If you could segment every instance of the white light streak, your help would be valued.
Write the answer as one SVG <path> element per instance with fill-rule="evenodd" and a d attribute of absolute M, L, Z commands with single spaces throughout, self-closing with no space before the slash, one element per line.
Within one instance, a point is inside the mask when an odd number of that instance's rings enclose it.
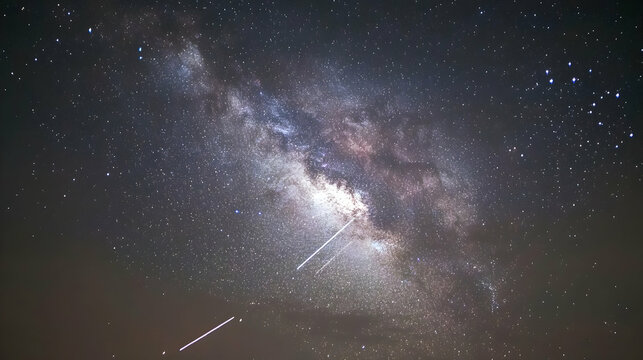
<path fill-rule="evenodd" d="M 179 349 L 181 350 L 178 351 L 182 351 L 186 348 L 190 346 L 200 340 L 214 331 L 218 329 L 227 323 L 234 319 L 234 316 L 224 322 L 215 327 L 191 342 Z"/>
<path fill-rule="evenodd" d="M 315 275 L 319 274 L 323 269 L 339 255 L 354 241 L 351 241 L 347 244 L 336 254 L 325 264 L 317 271 Z"/>
<path fill-rule="evenodd" d="M 329 239 L 318 249 L 311 255 L 301 264 L 297 267 L 297 271 L 298 270 L 315 255 L 332 240 L 342 231 L 356 219 L 354 218 L 353 218 L 336 233 Z"/>

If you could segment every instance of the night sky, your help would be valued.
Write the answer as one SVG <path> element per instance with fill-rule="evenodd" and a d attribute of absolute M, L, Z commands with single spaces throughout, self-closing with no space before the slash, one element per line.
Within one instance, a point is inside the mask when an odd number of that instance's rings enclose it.
<path fill-rule="evenodd" d="M 643 185 L 643 9 L 639 1 L 572 2 L 373 2 L 316 1 L 312 2 L 115 1 L 77 2 L 2 2 L 0 25 L 0 69 L 2 200 L 0 359 L 632 359 L 641 357 L 643 312 Z M 231 317 L 231 321 L 185 349 L 178 350 Z"/>

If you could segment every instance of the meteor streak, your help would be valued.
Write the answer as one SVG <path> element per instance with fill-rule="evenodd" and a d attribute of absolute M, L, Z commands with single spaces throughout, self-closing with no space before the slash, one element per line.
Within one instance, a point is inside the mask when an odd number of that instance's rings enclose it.
<path fill-rule="evenodd" d="M 337 253 L 325 264 L 314 274 L 316 275 L 319 273 L 332 261 L 346 249 L 353 241 L 351 241 L 347 244 Z"/>
<path fill-rule="evenodd" d="M 190 346 L 203 338 L 224 325 L 234 319 L 234 316 L 224 322 L 215 327 L 191 342 L 179 349 L 181 350 L 178 351 L 182 351 L 186 348 Z"/>
<path fill-rule="evenodd" d="M 342 231 L 356 219 L 354 218 L 353 218 L 336 233 L 329 239 L 318 249 L 311 255 L 301 264 L 297 267 L 297 271 L 298 270 L 315 255 L 332 240 Z"/>

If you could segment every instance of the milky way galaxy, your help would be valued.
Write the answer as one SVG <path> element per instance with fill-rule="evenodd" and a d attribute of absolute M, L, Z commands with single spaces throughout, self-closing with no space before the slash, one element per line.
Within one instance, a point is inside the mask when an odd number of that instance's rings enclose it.
<path fill-rule="evenodd" d="M 413 351 L 428 352 L 436 340 L 446 341 L 460 328 L 455 318 L 462 310 L 453 305 L 453 295 L 469 297 L 471 311 L 490 312 L 492 296 L 487 287 L 499 288 L 498 278 L 491 278 L 491 259 L 470 245 L 469 232 L 476 224 L 476 190 L 465 163 L 452 159 L 455 140 L 449 139 L 423 106 L 411 107 L 410 100 L 388 95 L 401 89 L 388 89 L 343 74 L 335 66 L 317 63 L 278 67 L 276 77 L 285 79 L 278 89 L 267 85 L 262 77 L 235 70 L 236 82 L 216 78 L 216 57 L 207 62 L 196 44 L 182 39 L 171 44 L 150 70 L 154 78 L 170 77 L 168 93 L 172 98 L 188 95 L 189 104 L 180 111 L 189 114 L 181 126 L 203 134 L 203 139 L 190 138 L 191 146 L 208 149 L 189 156 L 189 164 L 210 162 L 209 167 L 226 166 L 227 188 L 202 195 L 203 207 L 213 207 L 224 190 L 238 206 L 238 227 L 227 242 L 232 249 L 222 257 L 215 252 L 199 266 L 193 286 L 217 293 L 222 288 L 216 282 L 229 277 L 229 284 L 224 286 L 229 302 L 285 302 L 304 311 L 321 308 L 331 314 L 360 313 L 380 319 L 378 326 L 394 326 L 397 330 L 391 337 L 398 341 L 410 334 L 420 337 L 433 332 L 432 341 L 409 346 Z M 346 229 L 299 273 L 292 273 L 295 265 L 344 225 Z M 357 244 L 321 278 L 312 275 L 350 240 Z M 180 254 L 178 259 L 146 260 L 165 271 L 193 261 L 194 253 Z M 190 247 L 208 248 L 213 240 L 205 234 L 201 240 L 191 240 Z M 154 47 L 162 47 L 166 39 L 152 39 Z M 156 237 L 149 246 L 163 250 Z M 316 345 L 334 353 L 323 341 Z M 132 265 L 143 261 L 131 254 Z"/>
<path fill-rule="evenodd" d="M 638 122 L 641 115 L 640 17 L 634 5 L 499 4 L 486 6 L 466 2 L 397 4 L 321 1 L 308 4 L 187 1 L 175 4 L 102 2 L 86 4 L 3 5 L 5 34 L 15 34 L 3 40 L 3 105 L 6 122 L 3 133 L 3 294 L 3 322 L 2 358 L 221 358 L 338 359 L 627 358 L 636 352 L 635 329 L 641 314 L 641 291 L 633 276 L 639 270 L 640 239 L 641 151 Z M 39 347 L 27 346 L 29 335 L 14 329 L 34 329 Z M 207 328 L 213 330 L 184 345 Z"/>

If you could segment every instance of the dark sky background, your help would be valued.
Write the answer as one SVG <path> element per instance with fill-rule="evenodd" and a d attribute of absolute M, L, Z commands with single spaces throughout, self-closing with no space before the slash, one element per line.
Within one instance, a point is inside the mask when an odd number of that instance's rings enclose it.
<path fill-rule="evenodd" d="M 7 359 L 564 359 L 633 359 L 642 356 L 642 195 L 643 13 L 639 1 L 579 2 L 370 2 L 316 1 L 312 3 L 188 1 L 178 3 L 142 1 L 8 2 L 1 4 L 0 65 L 2 213 L 0 358 Z M 180 348 L 234 315 L 233 320 L 184 350 Z M 307 262 L 303 262 L 334 235 L 338 234 Z"/>

